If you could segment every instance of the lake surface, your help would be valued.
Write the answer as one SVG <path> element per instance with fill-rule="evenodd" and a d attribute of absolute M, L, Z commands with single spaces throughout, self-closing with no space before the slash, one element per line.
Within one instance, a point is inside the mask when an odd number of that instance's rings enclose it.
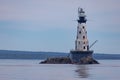
<path fill-rule="evenodd" d="M 0 59 L 0 80 L 120 80 L 120 60 L 99 60 L 100 64 L 88 65 L 81 65 L 65 64 L 39 64 L 40 60 L 18 60 L 12 59 Z"/>

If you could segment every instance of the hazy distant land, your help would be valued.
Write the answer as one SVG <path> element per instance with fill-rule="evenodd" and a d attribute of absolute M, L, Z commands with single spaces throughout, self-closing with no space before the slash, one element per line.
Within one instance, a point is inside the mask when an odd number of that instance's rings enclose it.
<path fill-rule="evenodd" d="M 45 59 L 49 57 L 49 58 L 52 57 L 64 57 L 70 55 L 68 53 L 58 52 L 39 52 L 25 51 L 19 51 L 5 50 L 0 50 L 0 59 Z M 98 53 L 94 53 L 93 55 L 95 59 L 120 59 L 120 54 L 108 54 Z"/>

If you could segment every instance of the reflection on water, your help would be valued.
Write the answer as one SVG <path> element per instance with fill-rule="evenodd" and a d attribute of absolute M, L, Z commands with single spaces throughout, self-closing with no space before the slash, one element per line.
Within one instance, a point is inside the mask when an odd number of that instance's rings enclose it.
<path fill-rule="evenodd" d="M 83 78 L 88 78 L 89 77 L 88 68 L 86 65 L 77 65 L 77 69 L 75 71 L 78 75 L 78 77 Z"/>

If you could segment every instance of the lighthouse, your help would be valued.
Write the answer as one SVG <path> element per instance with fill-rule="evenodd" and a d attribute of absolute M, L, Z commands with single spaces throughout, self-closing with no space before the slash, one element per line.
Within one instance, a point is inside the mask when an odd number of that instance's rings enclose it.
<path fill-rule="evenodd" d="M 77 34 L 75 42 L 75 49 L 70 51 L 70 57 L 73 63 L 76 63 L 81 62 L 79 61 L 83 58 L 91 57 L 92 59 L 92 55 L 93 51 L 91 50 L 89 50 L 89 42 L 87 36 L 86 24 L 87 20 L 86 17 L 85 12 L 82 8 L 78 8 L 78 15 L 79 19 L 77 20 L 78 24 L 77 29 Z"/>
<path fill-rule="evenodd" d="M 78 15 L 79 19 L 77 20 L 78 22 L 77 30 L 77 34 L 75 44 L 75 50 L 80 51 L 88 51 L 89 49 L 89 43 L 87 37 L 86 24 L 86 20 L 87 22 L 85 13 L 82 8 L 78 8 Z"/>
<path fill-rule="evenodd" d="M 75 42 L 75 49 L 70 51 L 70 54 L 66 57 L 61 57 L 49 58 L 46 60 L 40 63 L 45 64 L 45 63 L 48 64 L 99 64 L 92 56 L 93 52 L 94 51 L 90 50 L 90 47 L 94 45 L 97 41 L 95 41 L 89 48 L 89 42 L 87 37 L 86 22 L 87 22 L 85 13 L 82 8 L 78 8 L 78 15 L 79 19 L 77 20 L 78 24 L 77 29 L 77 34 Z"/>

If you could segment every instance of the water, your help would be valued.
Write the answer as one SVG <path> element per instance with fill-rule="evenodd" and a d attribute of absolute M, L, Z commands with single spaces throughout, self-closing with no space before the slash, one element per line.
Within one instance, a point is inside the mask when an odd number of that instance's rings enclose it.
<path fill-rule="evenodd" d="M 18 60 L 12 59 L 14 60 L 6 59 L 0 59 L 0 80 L 120 80 L 120 75 L 119 77 L 120 71 L 120 60 L 100 60 L 98 61 L 102 64 L 86 65 L 80 65 L 64 64 L 39 64 L 40 60 Z"/>

